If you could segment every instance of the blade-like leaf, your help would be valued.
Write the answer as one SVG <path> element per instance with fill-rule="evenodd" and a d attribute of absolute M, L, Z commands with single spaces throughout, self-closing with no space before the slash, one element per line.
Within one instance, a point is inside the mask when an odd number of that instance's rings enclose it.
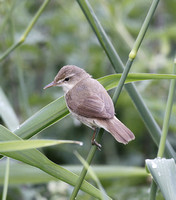
<path fill-rule="evenodd" d="M 19 126 L 19 122 L 17 117 L 13 109 L 8 100 L 8 99 L 3 91 L 1 87 L 0 88 L 0 117 L 1 117 L 3 121 L 10 130 L 14 130 Z M 6 165 L 6 171 L 5 171 L 3 179 L 4 179 L 4 185 L 3 189 L 2 198 L 3 200 L 6 199 L 7 195 L 9 179 L 9 172 L 10 160 L 8 157 Z"/>
<path fill-rule="evenodd" d="M 15 141 L 1 142 L 0 143 L 0 151 L 1 153 L 4 152 L 18 151 L 30 149 L 37 148 L 45 147 L 55 145 L 69 143 L 82 145 L 82 142 L 77 141 L 65 140 L 13 140 Z"/>
<path fill-rule="evenodd" d="M 10 130 L 14 130 L 19 126 L 19 122 L 17 117 L 7 98 L 5 94 L 2 89 L 1 87 L 0 89 L 0 117 L 2 117 L 2 119 L 6 125 Z"/>
<path fill-rule="evenodd" d="M 43 108 L 32 116 L 22 124 L 21 124 L 19 128 L 15 130 L 15 134 L 16 134 L 24 139 L 30 138 L 31 137 L 40 131 L 46 128 L 61 119 L 69 114 L 69 112 L 66 106 L 65 102 L 64 97 L 60 97 L 60 98 L 52 102 Z M 156 79 L 171 79 L 176 78 L 176 76 L 171 74 L 161 75 L 163 74 L 129 74 L 126 80 L 126 83 L 137 81 Z M 116 75 L 111 75 L 103 77 L 99 79 L 98 79 L 103 86 L 108 90 L 113 88 L 116 87 L 121 76 L 121 74 L 114 74 Z"/>
<path fill-rule="evenodd" d="M 27 150 L 11 152 L 4 152 L 1 154 L 23 162 L 30 165 L 38 168 L 42 170 L 50 175 L 63 181 L 71 185 L 75 185 L 78 178 L 79 177 L 75 174 L 65 169 L 49 160 L 48 158 L 36 149 L 30 149 L 32 150 Z M 20 140 L 20 138 L 1 125 L 0 126 L 0 141 L 7 141 Z M 84 191 L 99 199 L 101 198 L 101 192 L 93 186 L 87 182 L 85 180 L 81 188 Z"/>
<path fill-rule="evenodd" d="M 35 167 L 21 163 L 11 162 L 10 166 L 10 170 L 9 183 L 12 184 L 18 184 L 33 183 L 31 184 L 40 183 L 44 183 L 48 182 L 52 180 L 57 180 L 56 178 Z M 133 177 L 145 178 L 149 176 L 146 172 L 145 168 L 139 167 L 116 166 L 111 166 L 97 165 L 96 166 L 92 166 L 93 169 L 99 179 L 108 180 L 121 177 L 124 178 L 135 178 Z M 68 166 L 70 165 L 62 166 L 62 167 L 76 174 L 80 174 L 80 172 L 82 168 L 82 166 L 74 165 Z M 6 163 L 2 161 L 0 161 L 0 183 L 2 186 L 3 182 L 3 178 L 5 171 Z M 92 177 L 88 173 L 86 177 L 88 179 Z"/>
<path fill-rule="evenodd" d="M 66 106 L 65 101 L 63 96 L 58 99 L 52 102 L 46 106 L 36 113 L 22 124 L 21 124 L 19 128 L 13 132 L 24 139 L 27 139 L 31 137 L 37 133 L 61 119 L 69 114 L 69 112 Z"/>
<path fill-rule="evenodd" d="M 176 199 L 176 165 L 174 161 L 174 159 L 157 158 L 153 160 L 146 159 L 146 164 L 155 181 L 160 188 L 165 200 L 172 200 Z"/>
<path fill-rule="evenodd" d="M 141 73 L 132 73 L 128 74 L 126 81 L 125 79 L 125 84 L 139 81 L 150 80 L 154 80 L 171 79 L 176 79 L 176 75 L 174 74 L 157 74 Z M 114 74 L 103 77 L 98 79 L 98 81 L 107 89 L 105 90 L 109 90 L 116 87 L 117 86 L 122 74 L 121 73 L 119 74 Z"/>

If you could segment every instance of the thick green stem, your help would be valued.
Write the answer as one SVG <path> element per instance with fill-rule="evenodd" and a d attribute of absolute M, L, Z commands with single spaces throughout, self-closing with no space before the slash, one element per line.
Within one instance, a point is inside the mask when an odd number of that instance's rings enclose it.
<path fill-rule="evenodd" d="M 39 17 L 42 13 L 45 8 L 49 2 L 51 0 L 45 0 L 39 9 L 36 14 L 27 27 L 23 34 L 19 40 L 20 41 L 18 41 L 10 47 L 2 54 L 0 58 L 0 62 L 4 59 L 14 50 L 23 43 L 26 39 L 26 38 L 33 27 L 37 21 Z"/>

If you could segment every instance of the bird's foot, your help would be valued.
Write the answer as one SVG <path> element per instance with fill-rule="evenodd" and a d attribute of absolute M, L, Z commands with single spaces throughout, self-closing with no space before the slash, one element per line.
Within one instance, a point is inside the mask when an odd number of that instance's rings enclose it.
<path fill-rule="evenodd" d="M 91 142 L 91 144 L 96 146 L 97 147 L 100 152 L 101 150 L 101 146 L 102 148 L 101 144 L 100 144 L 97 142 L 96 141 L 94 138 Z"/>

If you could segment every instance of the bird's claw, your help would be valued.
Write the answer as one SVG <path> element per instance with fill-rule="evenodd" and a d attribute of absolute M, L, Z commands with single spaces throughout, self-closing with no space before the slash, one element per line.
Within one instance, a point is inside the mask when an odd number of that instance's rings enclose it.
<path fill-rule="evenodd" d="M 99 149 L 97 150 L 101 151 L 101 146 L 102 148 L 101 144 L 100 144 L 97 142 L 96 141 L 94 138 L 91 142 L 93 146 L 94 145 Z"/>

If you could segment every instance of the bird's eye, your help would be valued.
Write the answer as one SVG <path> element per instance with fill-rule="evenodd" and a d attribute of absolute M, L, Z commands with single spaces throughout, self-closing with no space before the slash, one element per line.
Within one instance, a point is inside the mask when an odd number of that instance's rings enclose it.
<path fill-rule="evenodd" d="M 63 80 L 67 82 L 68 80 L 69 82 L 70 77 L 69 79 L 68 77 Z"/>

